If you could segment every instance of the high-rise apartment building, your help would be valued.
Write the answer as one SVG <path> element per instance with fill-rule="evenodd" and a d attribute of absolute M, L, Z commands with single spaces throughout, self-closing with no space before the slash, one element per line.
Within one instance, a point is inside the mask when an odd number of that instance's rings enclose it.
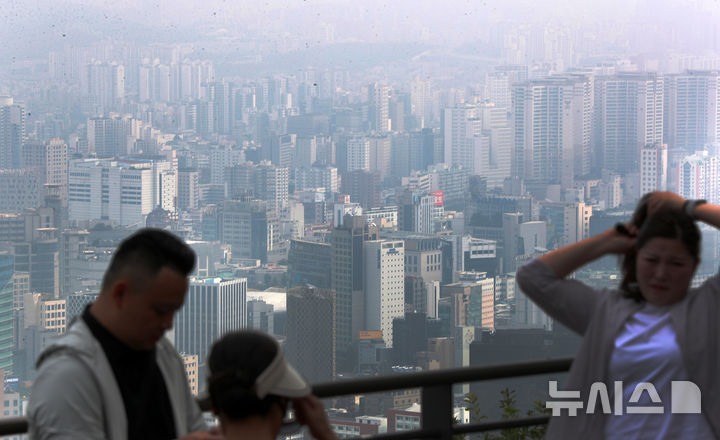
<path fill-rule="evenodd" d="M 655 191 L 665 191 L 668 187 L 668 149 L 666 144 L 654 144 L 645 146 L 641 149 L 640 164 L 640 195 Z"/>
<path fill-rule="evenodd" d="M 370 171 L 370 141 L 366 138 L 353 138 L 347 140 L 347 163 L 346 170 L 349 172 L 357 170 L 361 170 Z"/>
<path fill-rule="evenodd" d="M 268 208 L 280 213 L 288 208 L 289 198 L 289 169 L 275 166 L 268 161 L 262 161 L 257 165 L 250 162 L 233 166 L 228 170 L 229 198 L 238 199 L 251 195 L 255 198 L 267 202 Z"/>
<path fill-rule="evenodd" d="M 311 286 L 289 289 L 287 296 L 287 313 L 285 354 L 289 363 L 293 365 L 310 383 L 322 382 L 332 380 L 335 374 L 335 296 L 333 290 L 321 289 Z"/>
<path fill-rule="evenodd" d="M 482 128 L 482 120 L 479 116 L 477 106 L 464 105 L 459 107 L 447 108 L 443 110 L 441 124 L 444 143 L 444 163 L 449 166 L 457 165 L 467 167 L 472 167 L 474 162 L 475 149 L 479 147 Z"/>
<path fill-rule="evenodd" d="M 295 168 L 295 193 L 309 189 L 324 188 L 325 192 L 335 193 L 339 192 L 339 182 L 337 168 L 330 166 L 315 166 L 308 168 Z"/>
<path fill-rule="evenodd" d="M 128 147 L 128 138 L 131 133 L 131 122 L 129 118 L 107 117 L 94 117 L 87 120 L 87 136 L 89 152 L 94 153 L 101 158 L 115 158 L 127 155 L 131 151 Z"/>
<path fill-rule="evenodd" d="M 518 83 L 513 86 L 513 110 L 512 123 L 514 130 L 513 174 L 524 179 L 529 183 L 538 185 L 559 184 L 567 188 L 572 187 L 575 177 L 582 176 L 589 172 L 592 119 L 592 83 L 589 78 L 583 75 L 567 75 Z"/>
<path fill-rule="evenodd" d="M 365 330 L 381 330 L 387 347 L 392 347 L 393 341 L 393 319 L 403 317 L 405 304 L 405 272 L 404 265 L 405 255 L 404 242 L 400 240 L 371 240 L 364 243 L 365 303 Z"/>
<path fill-rule="evenodd" d="M 98 61 L 94 63 L 87 65 L 87 72 L 85 77 L 87 81 L 85 92 L 93 101 L 99 114 L 106 114 L 119 104 L 125 95 L 125 70 L 123 66 L 115 63 L 103 63 Z"/>
<path fill-rule="evenodd" d="M 478 111 L 481 122 L 480 126 L 482 130 L 478 133 L 474 134 L 471 142 L 472 146 L 472 153 L 471 162 L 462 166 L 470 168 L 473 174 L 486 178 L 489 187 L 501 187 L 505 179 L 512 175 L 512 155 L 513 149 L 512 130 L 509 124 L 509 114 L 507 109 L 496 107 L 492 104 L 486 104 L 479 107 Z"/>
<path fill-rule="evenodd" d="M 635 72 L 625 72 L 609 76 L 598 76 L 595 81 L 595 122 L 594 145 L 596 152 L 597 174 L 602 169 L 622 174 L 638 171 L 641 151 L 646 145 L 663 144 L 663 124 L 664 86 L 663 77 L 655 73 Z"/>
<path fill-rule="evenodd" d="M 225 184 L 228 180 L 228 169 L 244 162 L 244 154 L 242 150 L 232 148 L 225 146 L 210 149 L 210 183 L 220 185 Z"/>
<path fill-rule="evenodd" d="M 220 134 L 227 134 L 231 133 L 233 124 L 235 120 L 235 108 L 234 97 L 235 99 L 234 87 L 232 83 L 218 82 L 208 82 L 204 84 L 206 91 L 206 98 L 212 103 L 213 109 L 213 132 Z"/>
<path fill-rule="evenodd" d="M 689 199 L 704 199 L 711 203 L 720 203 L 720 158 L 716 156 L 712 156 L 705 152 L 699 152 L 683 158 L 677 168 L 677 193 L 683 197 Z"/>
<path fill-rule="evenodd" d="M 380 133 L 384 133 L 390 131 L 389 106 L 389 101 L 390 87 L 384 84 L 374 83 L 368 87 L 369 101 L 369 109 L 368 114 L 370 122 L 370 128 Z"/>
<path fill-rule="evenodd" d="M 691 153 L 709 144 L 714 144 L 720 142 L 720 71 L 691 71 L 678 74 L 670 74 L 665 77 L 665 115 L 664 119 L 665 135 L 664 142 L 668 144 L 669 150 L 681 149 Z"/>
<path fill-rule="evenodd" d="M 199 362 L 203 364 L 213 342 L 227 332 L 244 328 L 247 322 L 247 278 L 226 279 L 220 278 L 191 278 L 188 292 L 183 306 L 176 315 L 175 320 L 174 332 L 175 346 L 179 352 L 198 355 Z"/>
<path fill-rule="evenodd" d="M 431 84 L 431 80 L 423 80 L 417 77 L 415 77 L 411 83 L 410 99 L 411 101 L 411 114 L 420 120 L 419 126 L 425 126 L 432 122 L 433 116 L 433 97 Z"/>
<path fill-rule="evenodd" d="M 24 105 L 15 102 L 13 98 L 8 96 L 0 96 L 0 169 L 17 168 L 21 167 L 21 155 L 25 138 L 25 112 Z"/>

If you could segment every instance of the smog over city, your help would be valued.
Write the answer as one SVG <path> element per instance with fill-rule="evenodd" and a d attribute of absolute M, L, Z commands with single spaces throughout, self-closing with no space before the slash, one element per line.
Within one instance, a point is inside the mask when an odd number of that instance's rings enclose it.
<path fill-rule="evenodd" d="M 576 356 L 584 340 L 521 287 L 515 275 L 555 250 L 593 238 L 629 221 L 643 194 L 667 190 L 684 199 L 720 203 L 720 4 L 707 0 L 447 0 L 264 0 L 0 0 L 0 378 L 4 373 L 5 417 L 26 417 L 38 371 L 34 363 L 45 349 L 64 343 L 72 322 L 85 322 L 112 279 L 111 263 L 123 240 L 148 227 L 170 232 L 197 254 L 186 294 L 165 337 L 184 359 L 190 390 L 196 396 L 206 389 L 208 349 L 228 331 L 253 328 L 273 336 L 289 361 L 310 384 Z M 420 387 L 323 398 L 333 430 L 348 437 L 418 429 L 425 414 Z M 501 419 L 511 407 L 534 416 L 547 414 L 548 381 L 566 378 L 567 366 L 555 373 L 452 386 L 452 411 L 459 423 Z M 606 255 L 567 273 L 592 289 L 618 289 L 626 273 L 615 255 Z M 720 262 L 720 233 L 705 225 L 692 286 L 713 278 Z"/>

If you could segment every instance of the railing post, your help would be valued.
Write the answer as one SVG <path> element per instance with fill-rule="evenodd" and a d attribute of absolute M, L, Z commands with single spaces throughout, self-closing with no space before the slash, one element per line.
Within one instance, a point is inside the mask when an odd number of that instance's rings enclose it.
<path fill-rule="evenodd" d="M 422 390 L 422 429 L 439 432 L 438 439 L 443 440 L 451 440 L 453 423 L 452 412 L 452 384 L 425 387 Z"/>

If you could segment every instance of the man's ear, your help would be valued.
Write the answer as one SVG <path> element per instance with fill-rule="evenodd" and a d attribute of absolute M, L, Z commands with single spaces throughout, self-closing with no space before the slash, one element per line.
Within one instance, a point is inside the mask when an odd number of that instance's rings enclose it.
<path fill-rule="evenodd" d="M 118 280 L 112 285 L 111 292 L 111 297 L 113 303 L 117 309 L 122 309 L 126 297 L 130 294 L 128 281 L 124 280 Z"/>

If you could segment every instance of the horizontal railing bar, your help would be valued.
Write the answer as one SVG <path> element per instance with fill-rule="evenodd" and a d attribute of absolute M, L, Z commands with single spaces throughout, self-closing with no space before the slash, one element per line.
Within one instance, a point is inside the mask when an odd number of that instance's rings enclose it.
<path fill-rule="evenodd" d="M 412 440 L 416 439 L 423 440 L 435 440 L 439 438 L 440 434 L 440 430 L 414 430 L 412 431 L 406 431 L 378 434 L 380 435 L 365 438 L 372 440 Z"/>
<path fill-rule="evenodd" d="M 323 398 L 353 394 L 361 394 L 394 390 L 426 387 L 447 384 L 464 383 L 512 377 L 562 372 L 567 371 L 572 363 L 573 358 L 559 358 L 548 360 L 486 366 L 466 367 L 428 371 L 406 374 L 397 374 L 382 376 L 365 377 L 357 379 L 312 384 L 313 393 L 317 396 Z"/>
<path fill-rule="evenodd" d="M 27 433 L 28 429 L 28 422 L 26 417 L 4 417 L 0 419 L 0 436 L 7 436 Z"/>
<path fill-rule="evenodd" d="M 490 422 L 463 424 L 454 424 L 452 431 L 453 435 L 458 434 L 466 434 L 479 432 L 500 430 L 547 424 L 549 420 L 549 416 L 541 416 L 537 417 L 530 417 L 517 419 L 501 420 Z M 407 431 L 383 434 L 371 437 L 372 440 L 394 440 L 417 439 L 436 439 L 439 435 L 439 430 L 429 430 L 421 429 L 419 430 Z"/>
<path fill-rule="evenodd" d="M 453 426 L 453 434 L 460 434 L 476 432 L 491 431 L 529 426 L 548 424 L 550 417 L 548 416 L 539 416 L 537 417 L 531 417 L 515 419 L 502 420 L 490 422 L 486 422 L 465 424 L 457 424 Z"/>

